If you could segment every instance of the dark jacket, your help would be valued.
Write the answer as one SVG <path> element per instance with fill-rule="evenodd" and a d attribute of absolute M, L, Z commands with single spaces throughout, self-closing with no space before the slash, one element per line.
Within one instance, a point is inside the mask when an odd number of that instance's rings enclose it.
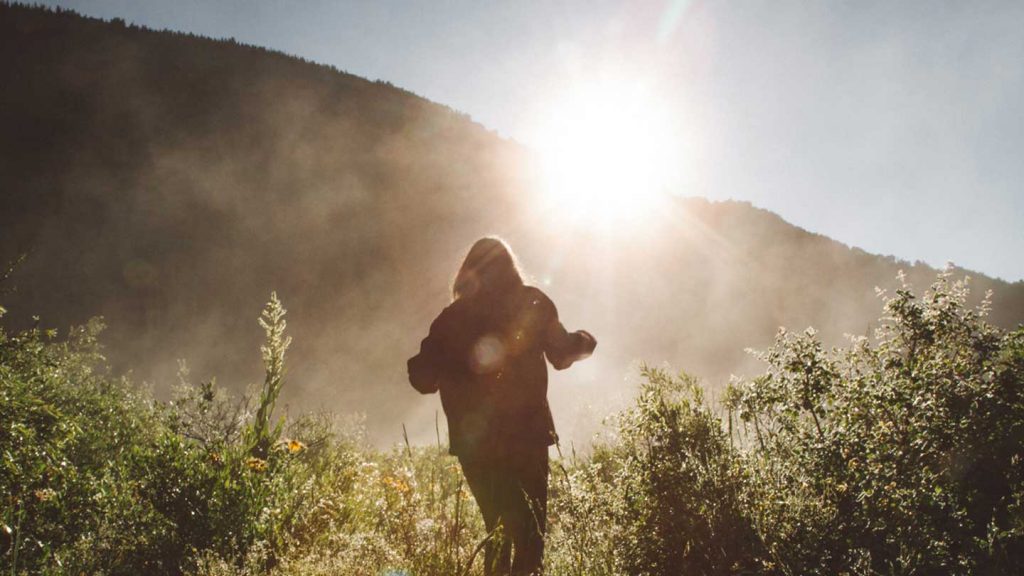
<path fill-rule="evenodd" d="M 557 369 L 567 369 L 574 361 L 588 356 L 596 346 L 594 338 L 585 331 L 569 333 L 559 321 L 555 306 L 542 290 L 523 285 L 502 296 L 484 295 L 459 299 L 444 309 L 431 325 L 429 335 L 422 341 L 420 352 L 408 361 L 409 380 L 414 388 L 424 394 L 440 391 L 442 404 L 448 421 L 451 454 L 467 457 L 504 457 L 528 446 L 550 446 L 557 438 L 547 398 L 547 372 L 544 357 Z"/>

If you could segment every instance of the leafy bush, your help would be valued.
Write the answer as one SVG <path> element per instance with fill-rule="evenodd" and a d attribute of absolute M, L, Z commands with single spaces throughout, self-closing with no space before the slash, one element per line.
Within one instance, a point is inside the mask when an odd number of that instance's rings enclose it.
<path fill-rule="evenodd" d="M 760 354 L 768 369 L 760 377 L 731 383 L 722 399 L 727 416 L 722 420 L 702 400 L 700 389 L 690 377 L 671 378 L 664 371 L 648 369 L 636 405 L 619 418 L 616 437 L 597 446 L 592 456 L 556 473 L 549 566 L 564 574 L 708 574 L 731 573 L 801 574 L 1019 573 L 1024 562 L 1024 328 L 1006 334 L 983 321 L 989 305 L 968 309 L 966 282 L 951 282 L 947 272 L 919 300 L 905 287 L 884 302 L 885 314 L 873 338 L 853 338 L 849 347 L 826 350 L 813 329 L 797 335 L 781 330 L 772 348 Z"/>
<path fill-rule="evenodd" d="M 634 407 L 618 417 L 618 442 L 600 447 L 590 462 L 576 468 L 574 475 L 565 474 L 570 487 L 557 494 L 555 510 L 568 517 L 560 522 L 560 538 L 576 547 L 577 554 L 566 563 L 576 565 L 567 573 L 593 573 L 650 575 L 724 573 L 751 569 L 759 554 L 759 544 L 749 518 L 745 515 L 742 500 L 746 480 L 739 453 L 733 449 L 718 417 L 708 408 L 696 380 L 688 376 L 672 377 L 663 370 L 643 368 L 644 381 Z M 605 550 L 599 557 L 592 554 L 594 550 Z"/>
<path fill-rule="evenodd" d="M 95 340 L 102 325 L 94 322 L 72 331 L 67 340 L 58 343 L 53 332 L 35 328 L 12 336 L 0 331 L 0 445 L 3 451 L 0 480 L 3 563 L 4 571 L 59 571 L 63 567 L 88 568 L 79 553 L 103 554 L 118 562 L 119 552 L 130 548 L 139 558 L 158 558 L 160 549 L 172 534 L 169 525 L 147 502 L 131 503 L 135 486 L 126 480 L 137 445 L 154 440 L 150 433 L 155 417 L 124 382 L 94 369 L 101 359 Z"/>
<path fill-rule="evenodd" d="M 847 349 L 825 350 L 812 330 L 798 335 L 781 332 L 773 347 L 761 356 L 769 366 L 765 375 L 733 386 L 727 403 L 753 437 L 748 460 L 757 482 L 751 502 L 759 531 L 780 571 L 791 573 L 1017 573 L 1024 564 L 1024 483 L 1024 389 L 1024 329 L 1006 334 L 984 322 L 987 303 L 975 310 L 966 307 L 967 287 L 943 274 L 920 301 L 906 287 L 885 301 L 886 314 L 873 339 L 855 338 Z"/>
<path fill-rule="evenodd" d="M 340 444 L 327 452 L 307 450 L 304 441 L 280 439 L 283 423 L 268 427 L 282 379 L 285 348 L 283 308 L 274 296 L 261 319 L 269 337 L 263 353 L 268 372 L 254 418 L 246 405 L 231 406 L 211 382 L 191 388 L 176 402 L 160 405 L 138 394 L 126 381 L 105 374 L 96 338 L 102 326 L 97 322 L 72 331 L 67 340 L 58 342 L 55 333 L 34 329 L 12 335 L 0 331 L 0 443 L 4 447 L 0 483 L 2 494 L 2 567 L 5 572 L 136 573 L 177 573 L 192 568 L 198 551 L 227 558 L 242 558 L 256 545 L 263 551 L 264 566 L 270 566 L 315 516 L 302 507 L 323 483 L 334 481 L 347 463 Z M 294 427 L 323 442 L 330 434 L 307 417 Z"/>

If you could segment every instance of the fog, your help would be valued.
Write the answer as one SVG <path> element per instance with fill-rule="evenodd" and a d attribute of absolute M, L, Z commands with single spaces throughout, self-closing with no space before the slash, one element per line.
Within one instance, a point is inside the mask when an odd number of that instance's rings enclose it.
<path fill-rule="evenodd" d="M 256 48 L 0 5 L 0 126 L 0 257 L 5 262 L 27 253 L 0 300 L 9 311 L 7 326 L 27 326 L 37 314 L 43 325 L 65 329 L 100 314 L 109 326 L 103 339 L 113 367 L 168 399 L 183 358 L 194 381 L 212 379 L 238 393 L 261 379 L 259 310 L 275 289 L 287 308 L 292 345 L 282 399 L 290 414 L 313 410 L 364 414 L 368 435 L 377 445 L 398 442 L 404 423 L 416 443 L 433 441 L 438 398 L 418 396 L 406 382 L 405 359 L 414 354 L 433 317 L 450 301 L 449 283 L 470 244 L 479 237 L 496 233 L 511 243 L 530 281 L 551 295 L 568 329 L 589 329 L 600 341 L 595 356 L 565 372 L 552 373 L 549 395 L 563 441 L 583 445 L 607 415 L 627 403 L 636 389 L 637 363 L 665 364 L 695 374 L 714 391 L 734 374 L 751 376 L 761 368 L 744 348 L 767 346 L 781 325 L 797 331 L 814 325 L 829 344 L 869 331 L 882 309 L 874 287 L 895 288 L 897 271 L 906 270 L 915 288 L 924 289 L 936 273 L 927 266 L 871 255 L 789 225 L 776 215 L 744 203 L 679 198 L 635 228 L 568 227 L 571 214 L 544 213 L 538 162 L 531 151 L 470 121 L 465 115 L 398 89 Z M 1024 287 L 975 276 L 976 296 L 994 287 L 995 322 L 1010 327 L 1024 320 Z"/>

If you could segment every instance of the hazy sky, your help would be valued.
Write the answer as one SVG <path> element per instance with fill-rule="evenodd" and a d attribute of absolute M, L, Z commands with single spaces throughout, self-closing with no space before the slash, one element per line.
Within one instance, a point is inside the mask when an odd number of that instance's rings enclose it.
<path fill-rule="evenodd" d="M 650 85 L 672 107 L 680 122 L 675 128 L 681 143 L 679 194 L 745 200 L 774 211 L 795 224 L 865 250 L 942 266 L 946 261 L 1013 281 L 1024 277 L 1024 2 L 857 1 L 809 2 L 803 1 L 531 2 L 429 1 L 403 3 L 260 0 L 204 2 L 186 1 L 90 0 L 45 2 L 69 7 L 85 14 L 242 41 L 306 57 L 370 79 L 381 79 L 464 112 L 503 135 L 533 145 L 532 123 L 553 97 L 592 80 Z"/>

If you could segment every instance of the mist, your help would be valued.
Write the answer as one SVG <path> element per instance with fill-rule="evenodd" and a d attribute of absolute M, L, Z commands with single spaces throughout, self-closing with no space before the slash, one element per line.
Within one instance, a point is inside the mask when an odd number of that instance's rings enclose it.
<path fill-rule="evenodd" d="M 315 410 L 364 414 L 368 435 L 377 445 L 398 442 L 405 424 L 414 442 L 434 442 L 438 398 L 418 396 L 406 382 L 405 359 L 414 354 L 433 317 L 450 301 L 449 283 L 471 242 L 492 233 L 509 241 L 530 281 L 550 294 L 567 329 L 588 329 L 600 342 L 593 358 L 567 372 L 552 373 L 549 395 L 562 442 L 584 445 L 606 416 L 632 398 L 637 363 L 666 364 L 702 378 L 713 391 L 734 375 L 754 375 L 761 367 L 745 349 L 767 347 L 781 326 L 798 331 L 813 325 L 828 343 L 840 343 L 845 334 L 869 334 L 882 309 L 874 288 L 894 290 L 901 269 L 919 291 L 927 287 L 937 272 L 928 266 L 870 254 L 801 229 L 748 203 L 679 197 L 636 230 L 568 227 L 569 215 L 541 213 L 539 163 L 531 150 L 498 135 L 458 112 L 395 87 L 259 48 L 0 4 L 0 76 L 8 80 L 0 97 L 0 255 L 4 263 L 26 254 L 2 298 L 10 324 L 68 327 L 100 314 L 108 325 L 103 342 L 114 367 L 162 398 L 170 397 L 183 358 L 193 382 L 212 379 L 238 393 L 261 379 L 259 310 L 275 290 L 288 310 L 289 332 L 294 338 L 282 400 L 290 413 Z M 975 302 L 990 288 L 995 290 L 993 322 L 1008 328 L 1024 321 L 1024 287 L 972 274 Z"/>

